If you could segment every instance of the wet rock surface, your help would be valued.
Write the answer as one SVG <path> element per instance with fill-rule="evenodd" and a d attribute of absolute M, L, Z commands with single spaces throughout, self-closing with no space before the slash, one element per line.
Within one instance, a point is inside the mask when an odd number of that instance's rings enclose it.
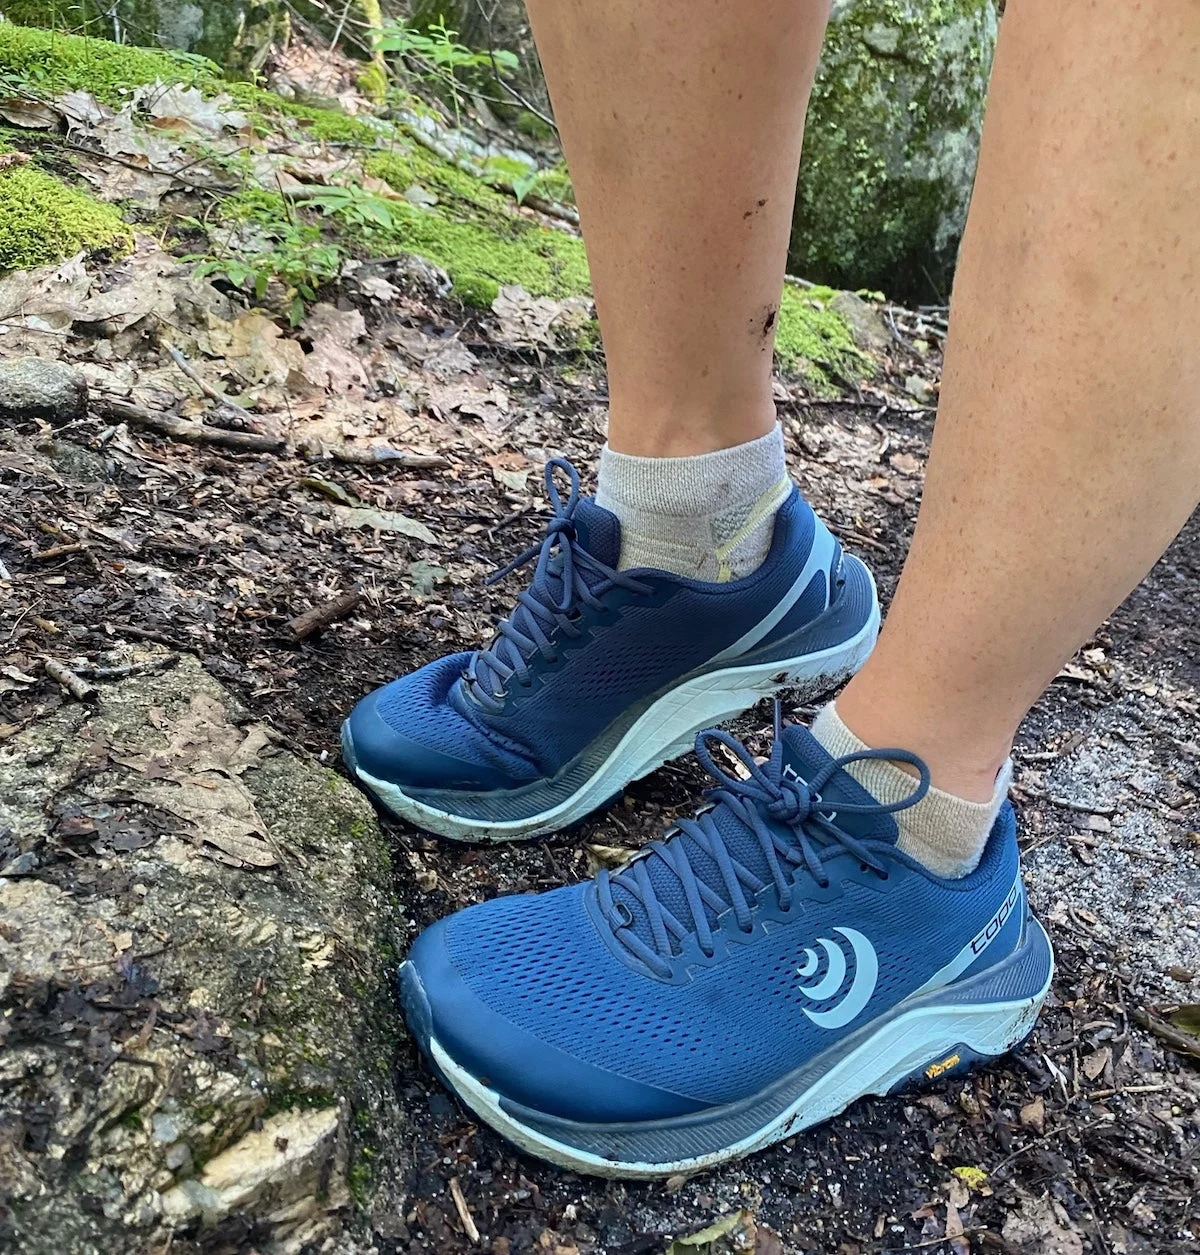
<path fill-rule="evenodd" d="M 388 982 L 396 921 L 387 851 L 369 804 L 341 778 L 282 749 L 190 658 L 128 653 L 111 661 L 150 670 L 97 686 L 94 699 L 62 706 L 0 745 L 0 1186 L 11 1208 L 0 1248 L 37 1253 L 142 1251 L 171 1238 L 181 1250 L 195 1234 L 223 1234 L 262 1251 L 295 1251 L 340 1233 L 352 1200 L 372 1194 L 375 1169 L 406 1129 L 390 1081 L 398 1028 Z"/>

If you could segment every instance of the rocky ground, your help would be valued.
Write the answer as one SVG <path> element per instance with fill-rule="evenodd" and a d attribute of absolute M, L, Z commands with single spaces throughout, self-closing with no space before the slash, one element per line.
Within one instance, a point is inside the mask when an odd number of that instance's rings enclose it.
<path fill-rule="evenodd" d="M 397 958 L 424 923 L 480 898 L 571 882 L 654 834 L 695 796 L 701 773 L 687 760 L 665 767 L 574 833 L 520 847 L 471 851 L 376 817 L 338 764 L 337 726 L 364 691 L 441 653 L 477 644 L 512 603 L 514 579 L 485 589 L 482 578 L 539 535 L 542 462 L 566 454 L 588 475 L 604 429 L 605 383 L 570 222 L 465 184 L 389 130 L 402 188 L 368 172 L 379 138 L 253 97 L 277 131 L 208 82 L 123 105 L 80 92 L 5 105 L 4 170 L 60 169 L 68 133 L 98 195 L 144 198 L 120 257 L 84 253 L 0 278 L 0 1250 L 41 1252 L 460 1251 L 700 1255 L 752 1251 L 1183 1255 L 1200 1245 L 1200 1015 L 1192 1005 L 1200 972 L 1199 521 L 1194 519 L 1152 574 L 1049 688 L 1020 735 L 1016 786 L 1032 901 L 1050 927 L 1060 962 L 1052 998 L 1034 1036 L 1005 1064 L 922 1093 L 869 1102 L 748 1162 L 691 1180 L 631 1186 L 573 1177 L 521 1156 L 465 1115 L 432 1079 L 402 1030 L 388 989 Z M 936 394 L 945 311 L 917 312 L 792 284 L 777 394 L 793 475 L 849 548 L 871 564 L 889 597 L 916 513 Z M 346 184 L 374 177 L 398 238 L 419 227 L 438 264 L 368 247 L 377 235 L 338 236 L 339 265 L 295 306 L 296 289 L 181 263 L 213 201 L 236 153 L 244 176 L 343 207 Z M 237 259 L 330 241 L 328 222 L 297 210 L 296 222 L 224 223 Z M 479 252 L 500 221 L 524 252 Z M 739 726 L 755 742 L 770 722 L 762 709 Z"/>

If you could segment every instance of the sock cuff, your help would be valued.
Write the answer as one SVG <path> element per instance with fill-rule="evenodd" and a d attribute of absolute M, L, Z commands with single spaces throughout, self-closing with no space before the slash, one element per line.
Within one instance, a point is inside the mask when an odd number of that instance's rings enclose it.
<path fill-rule="evenodd" d="M 644 457 L 620 453 L 605 444 L 600 457 L 597 504 L 610 510 L 613 503 L 634 507 L 641 513 L 685 517 L 708 515 L 733 507 L 754 505 L 773 487 L 784 483 L 790 489 L 781 428 L 777 422 L 771 431 L 753 441 L 708 453 L 681 457 Z"/>
<path fill-rule="evenodd" d="M 931 787 L 917 804 L 894 815 L 900 834 L 897 847 L 943 877 L 965 876 L 978 865 L 989 835 L 1012 783 L 1013 763 L 1009 757 L 998 773 L 992 798 L 979 803 Z M 911 795 L 917 782 L 913 776 L 886 760 L 869 760 L 848 764 L 845 770 L 873 796 L 883 803 L 895 803 Z M 872 749 L 846 726 L 832 701 L 820 711 L 811 729 L 814 736 L 833 758 Z"/>

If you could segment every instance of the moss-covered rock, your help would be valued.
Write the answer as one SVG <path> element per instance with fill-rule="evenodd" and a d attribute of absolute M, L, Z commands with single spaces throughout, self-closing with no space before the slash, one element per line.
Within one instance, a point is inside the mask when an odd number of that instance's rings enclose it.
<path fill-rule="evenodd" d="M 89 194 L 68 184 L 30 163 L 0 169 L 0 273 L 46 265 L 84 249 L 122 253 L 132 246 L 132 233 L 115 207 L 98 201 Z"/>
<path fill-rule="evenodd" d="M 947 293 L 970 195 L 997 26 L 994 0 L 836 0 L 808 119 L 790 258 L 790 269 L 809 278 L 851 288 L 874 287 L 901 298 Z"/>
<path fill-rule="evenodd" d="M 226 68 L 245 73 L 259 68 L 273 42 L 286 37 L 289 28 L 288 7 L 280 0 L 114 0 L 74 0 L 70 5 L 54 0 L 0 0 L 0 13 L 18 24 L 111 39 L 122 36 L 121 42 L 176 50 L 208 57 Z"/>

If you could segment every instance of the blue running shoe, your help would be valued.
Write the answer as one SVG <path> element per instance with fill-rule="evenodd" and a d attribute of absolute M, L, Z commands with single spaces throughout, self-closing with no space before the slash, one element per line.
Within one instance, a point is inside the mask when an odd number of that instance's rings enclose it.
<path fill-rule="evenodd" d="M 1012 807 L 1004 806 L 977 870 L 960 880 L 940 879 L 898 849 L 893 812 L 915 803 L 928 786 L 928 771 L 913 755 L 890 749 L 831 759 L 805 729 L 778 728 L 771 759 L 761 765 L 724 731 L 700 734 L 696 752 L 717 783 L 706 794 L 709 805 L 615 872 L 545 894 L 503 897 L 457 913 L 423 931 L 400 970 L 400 990 L 409 1025 L 440 1076 L 471 1110 L 524 1150 L 579 1172 L 644 1179 L 696 1171 L 755 1151 L 839 1113 L 858 1098 L 958 1072 L 1008 1051 L 1029 1033 L 1050 984 L 1053 959 L 1048 937 L 1025 904 Z M 843 768 L 848 762 L 881 754 L 919 766 L 913 797 L 889 806 L 877 802 Z M 740 771 L 728 773 L 712 759 L 716 743 L 733 753 Z"/>
<path fill-rule="evenodd" d="M 689 750 L 697 730 L 722 722 L 786 686 L 811 699 L 849 677 L 866 660 L 878 632 L 879 610 L 868 568 L 843 551 L 795 488 L 777 513 L 770 553 L 757 572 L 734 582 L 708 583 L 649 569 L 618 571 L 621 526 L 615 516 L 581 495 L 579 476 L 571 464 L 556 458 L 546 468 L 546 487 L 554 511 L 543 538 L 491 578 L 501 577 L 532 561 L 534 576 L 489 648 L 442 658 L 369 694 L 342 727 L 344 760 L 385 807 L 424 829 L 459 839 L 479 841 L 529 838 L 568 827 L 668 760 Z M 565 473 L 571 488 L 564 503 L 553 477 Z"/>

